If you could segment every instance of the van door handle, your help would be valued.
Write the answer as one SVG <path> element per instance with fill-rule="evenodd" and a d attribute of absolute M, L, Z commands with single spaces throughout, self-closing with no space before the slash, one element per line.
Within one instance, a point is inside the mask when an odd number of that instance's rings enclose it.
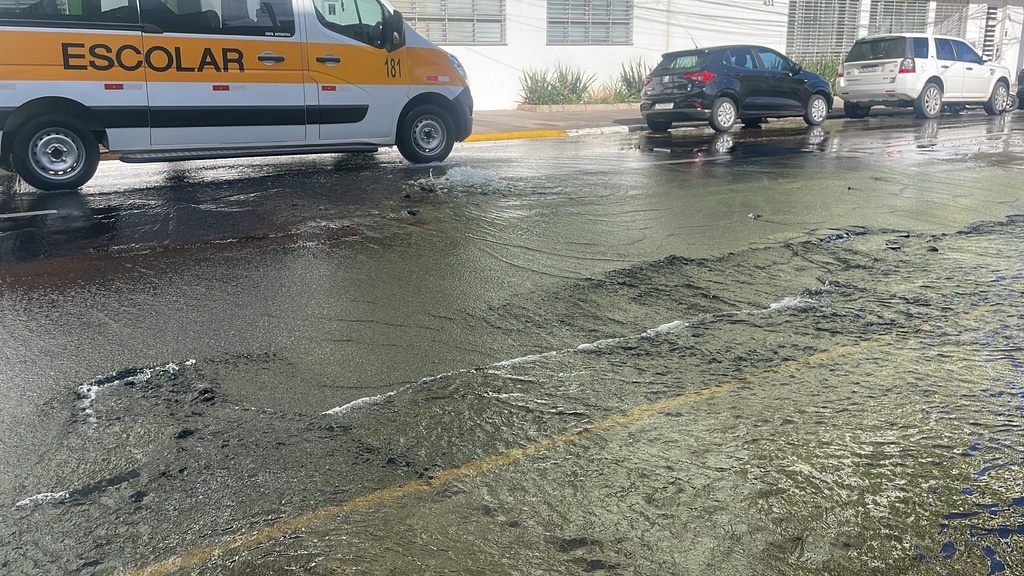
<path fill-rule="evenodd" d="M 327 64 L 328 66 L 335 65 L 341 63 L 341 58 L 329 53 L 329 54 L 322 56 L 318 56 L 315 58 L 316 62 L 321 63 Z"/>
<path fill-rule="evenodd" d="M 971 71 L 975 70 L 974 69 L 973 67 L 966 67 L 966 70 Z"/>
<path fill-rule="evenodd" d="M 942 65 L 941 68 L 946 69 L 947 69 L 951 66 L 947 65 Z"/>
<path fill-rule="evenodd" d="M 267 64 L 286 61 L 284 56 L 274 54 L 270 52 L 266 52 L 257 56 L 257 60 Z"/>

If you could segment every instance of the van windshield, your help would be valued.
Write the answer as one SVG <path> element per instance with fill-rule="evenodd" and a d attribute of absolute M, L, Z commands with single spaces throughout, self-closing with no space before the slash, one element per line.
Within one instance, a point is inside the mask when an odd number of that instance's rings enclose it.
<path fill-rule="evenodd" d="M 859 41 L 855 42 L 846 58 L 846 62 L 868 61 L 886 59 L 900 59 L 912 56 L 908 52 L 908 43 L 906 38 L 899 37 Z"/>

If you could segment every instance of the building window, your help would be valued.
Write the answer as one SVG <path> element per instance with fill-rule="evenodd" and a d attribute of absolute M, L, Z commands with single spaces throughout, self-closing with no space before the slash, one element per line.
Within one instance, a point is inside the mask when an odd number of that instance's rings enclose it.
<path fill-rule="evenodd" d="M 936 2 L 935 9 L 934 34 L 963 38 L 967 35 L 968 12 L 968 0 L 940 0 Z"/>
<path fill-rule="evenodd" d="M 418 32 L 433 43 L 440 44 L 484 45 L 502 45 L 506 43 L 505 8 L 505 0 L 396 0 L 391 3 L 398 10 L 402 12 L 405 20 Z"/>
<path fill-rule="evenodd" d="M 632 44 L 633 0 L 547 0 L 547 45 L 600 44 Z"/>
<path fill-rule="evenodd" d="M 790 0 L 788 10 L 787 55 L 798 61 L 807 61 L 822 58 L 843 57 L 857 38 L 860 0 Z"/>
<path fill-rule="evenodd" d="M 868 34 L 873 35 L 896 33 L 923 33 L 927 31 L 929 4 L 929 0 L 874 0 L 871 7 Z"/>

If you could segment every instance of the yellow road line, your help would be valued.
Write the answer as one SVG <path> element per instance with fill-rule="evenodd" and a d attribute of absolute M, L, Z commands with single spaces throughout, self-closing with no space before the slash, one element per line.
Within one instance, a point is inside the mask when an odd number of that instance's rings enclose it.
<path fill-rule="evenodd" d="M 129 573 L 130 576 L 164 576 L 178 570 L 193 567 L 228 554 L 236 554 L 264 545 L 271 541 L 349 512 L 366 509 L 439 487 L 449 481 L 478 475 L 493 469 L 510 465 L 534 455 L 576 442 L 591 435 L 638 422 L 658 413 L 686 404 L 718 396 L 767 377 L 787 374 L 806 366 L 875 347 L 891 340 L 892 336 L 881 336 L 853 345 L 841 347 L 760 371 L 755 374 L 704 389 L 644 405 L 608 417 L 584 428 L 564 433 L 539 442 L 466 463 L 459 467 L 443 471 L 430 479 L 419 479 L 379 490 L 354 499 L 342 505 L 325 507 L 271 523 L 247 533 L 213 543 Z"/>
<path fill-rule="evenodd" d="M 465 142 L 493 141 L 530 138 L 546 138 L 565 137 L 569 135 L 567 131 L 563 130 L 536 130 L 534 131 L 500 132 L 493 133 L 473 134 L 466 138 Z"/>

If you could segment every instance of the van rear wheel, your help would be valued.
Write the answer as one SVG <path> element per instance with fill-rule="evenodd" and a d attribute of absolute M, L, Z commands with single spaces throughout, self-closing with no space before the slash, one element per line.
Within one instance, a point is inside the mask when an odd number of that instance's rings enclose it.
<path fill-rule="evenodd" d="M 427 104 L 416 107 L 403 117 L 399 122 L 397 144 L 399 151 L 409 162 L 416 163 L 440 162 L 446 159 L 454 146 L 454 124 L 449 114 L 439 106 Z"/>
<path fill-rule="evenodd" d="M 85 126 L 73 118 L 61 115 L 53 114 L 38 117 L 30 121 L 19 130 L 15 138 L 13 148 L 13 162 L 16 172 L 31 186 L 46 191 L 76 189 L 87 183 L 95 174 L 99 161 L 99 147 L 95 137 Z"/>

